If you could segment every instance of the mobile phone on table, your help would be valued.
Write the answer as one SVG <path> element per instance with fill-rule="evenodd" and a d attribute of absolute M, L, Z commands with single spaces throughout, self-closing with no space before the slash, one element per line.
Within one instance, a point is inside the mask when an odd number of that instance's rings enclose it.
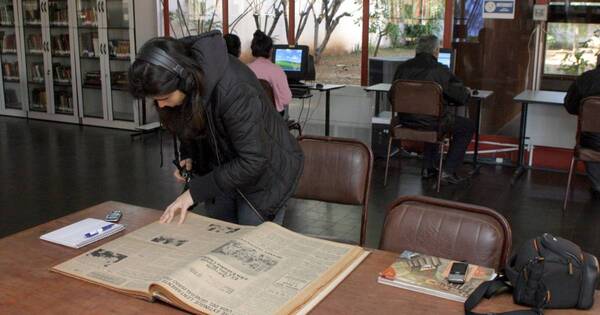
<path fill-rule="evenodd" d="M 120 210 L 112 210 L 106 215 L 105 220 L 105 221 L 110 222 L 117 222 L 121 219 L 122 215 L 122 211 Z"/>
<path fill-rule="evenodd" d="M 465 282 L 465 276 L 468 268 L 468 264 L 467 263 L 459 262 L 454 262 L 451 267 L 448 277 L 448 282 L 456 284 L 464 284 Z"/>

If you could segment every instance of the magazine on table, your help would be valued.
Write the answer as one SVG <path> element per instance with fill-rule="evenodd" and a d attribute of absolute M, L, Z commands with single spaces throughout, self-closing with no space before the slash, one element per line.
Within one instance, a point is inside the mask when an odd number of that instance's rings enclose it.
<path fill-rule="evenodd" d="M 384 284 L 398 287 L 447 299 L 460 302 L 464 302 L 473 291 L 482 283 L 496 278 L 496 273 L 493 269 L 475 265 L 469 264 L 465 277 L 465 284 L 456 284 L 448 282 L 448 277 L 453 261 L 448 259 L 427 255 L 409 251 L 404 251 L 391 266 L 382 271 L 378 278 L 378 282 Z"/>

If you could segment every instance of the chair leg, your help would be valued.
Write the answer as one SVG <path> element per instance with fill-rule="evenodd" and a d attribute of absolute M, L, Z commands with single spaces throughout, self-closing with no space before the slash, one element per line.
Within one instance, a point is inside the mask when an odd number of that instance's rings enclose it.
<path fill-rule="evenodd" d="M 389 164 L 391 152 L 392 137 L 390 136 L 388 143 L 387 153 L 386 162 L 385 172 L 384 179 L 384 188 L 387 184 L 387 180 Z"/>
<path fill-rule="evenodd" d="M 438 167 L 438 172 L 437 187 L 437 191 L 439 194 L 441 184 L 442 170 L 443 158 L 444 150 L 444 142 L 441 142 L 440 147 L 439 153 L 440 157 Z"/>
<path fill-rule="evenodd" d="M 567 187 L 566 189 L 563 207 L 563 212 L 566 211 L 568 200 L 568 196 L 569 196 L 572 179 L 572 178 L 576 163 L 576 160 L 574 156 L 571 161 L 568 177 Z"/>

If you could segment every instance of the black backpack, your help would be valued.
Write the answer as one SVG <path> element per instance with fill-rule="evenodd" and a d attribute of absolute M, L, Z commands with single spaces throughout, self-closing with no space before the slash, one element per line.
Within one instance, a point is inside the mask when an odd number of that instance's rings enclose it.
<path fill-rule="evenodd" d="M 539 237 L 527 241 L 511 259 L 500 276 L 494 280 L 483 283 L 469 296 L 465 303 L 465 315 L 480 315 L 472 311 L 482 298 L 490 298 L 499 292 L 512 291 L 514 303 L 531 307 L 531 310 L 499 313 L 509 315 L 543 314 L 543 308 L 567 308 L 588 309 L 593 306 L 595 289 L 598 284 L 599 265 L 596 257 L 583 251 L 575 244 L 567 240 L 546 233 Z"/>

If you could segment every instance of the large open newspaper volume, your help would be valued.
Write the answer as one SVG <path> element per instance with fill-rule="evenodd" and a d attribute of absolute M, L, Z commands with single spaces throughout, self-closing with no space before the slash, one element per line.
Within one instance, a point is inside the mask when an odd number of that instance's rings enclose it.
<path fill-rule="evenodd" d="M 208 218 L 190 213 L 183 225 L 153 223 L 56 266 L 52 270 L 138 297 L 151 300 L 157 298 L 194 313 L 219 314 L 287 314 L 307 311 L 306 305 L 315 305 L 315 299 L 325 297 L 324 291 L 333 287 L 330 283 L 336 283 L 353 269 L 368 254 L 362 248 L 313 238 L 301 235 L 269 222 L 256 227 L 242 226 Z"/>

